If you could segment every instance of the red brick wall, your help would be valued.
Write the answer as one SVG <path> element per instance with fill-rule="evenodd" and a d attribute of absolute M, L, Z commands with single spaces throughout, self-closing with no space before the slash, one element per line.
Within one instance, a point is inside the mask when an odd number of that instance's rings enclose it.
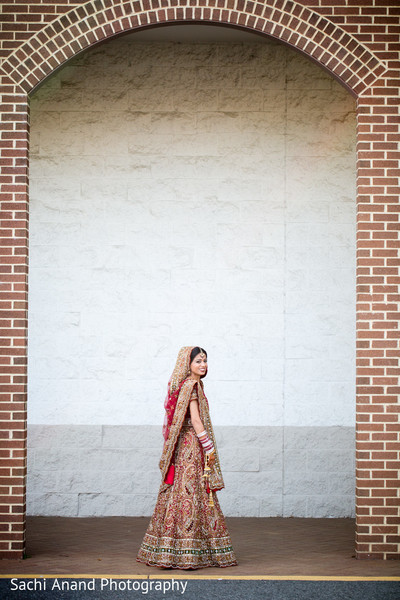
<path fill-rule="evenodd" d="M 399 394 L 398 267 L 398 205 L 399 51 L 399 9 L 393 0 L 350 0 L 268 1 L 263 3 L 243 0 L 98 0 L 75 2 L 64 0 L 49 2 L 16 0 L 2 3 L 0 42 L 1 71 L 0 188 L 1 284 L 0 347 L 1 376 L 0 483 L 0 556 L 20 558 L 24 549 L 25 484 L 26 462 L 26 350 L 28 252 L 28 93 L 58 66 L 78 52 L 118 33 L 159 23 L 208 22 L 237 26 L 271 36 L 295 47 L 326 68 L 358 98 L 358 192 L 357 434 L 356 551 L 359 558 L 400 558 L 399 515 Z"/>
<path fill-rule="evenodd" d="M 358 247 L 357 285 L 358 289 L 357 356 L 357 547 L 359 555 L 380 558 L 400 558 L 399 551 L 399 484 L 399 391 L 399 278 L 398 274 L 399 220 L 399 152 L 398 143 L 399 114 L 398 82 L 389 77 L 381 79 L 359 99 L 358 122 Z"/>

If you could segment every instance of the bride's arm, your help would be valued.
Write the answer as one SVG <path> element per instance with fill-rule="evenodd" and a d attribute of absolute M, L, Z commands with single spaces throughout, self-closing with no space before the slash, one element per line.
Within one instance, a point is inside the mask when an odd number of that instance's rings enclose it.
<path fill-rule="evenodd" d="M 198 403 L 197 398 L 193 398 L 195 399 L 191 399 L 189 406 L 190 408 L 190 416 L 193 428 L 194 428 L 197 435 L 202 432 L 204 431 L 204 426 L 201 420 L 199 412 L 199 407 Z"/>
<path fill-rule="evenodd" d="M 193 426 L 201 444 L 202 444 L 204 452 L 208 455 L 210 464 L 214 463 L 215 455 L 215 450 L 213 444 L 205 430 L 204 426 L 201 420 L 199 412 L 199 407 L 197 399 L 193 398 L 190 402 L 190 416 Z"/>

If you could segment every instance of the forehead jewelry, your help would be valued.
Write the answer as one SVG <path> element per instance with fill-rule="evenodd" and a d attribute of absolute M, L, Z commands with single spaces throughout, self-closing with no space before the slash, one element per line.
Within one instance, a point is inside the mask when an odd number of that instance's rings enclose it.
<path fill-rule="evenodd" d="M 204 351 L 201 347 L 198 347 L 198 348 L 200 352 L 200 358 L 202 358 L 202 359 L 206 357 L 206 355 Z"/>

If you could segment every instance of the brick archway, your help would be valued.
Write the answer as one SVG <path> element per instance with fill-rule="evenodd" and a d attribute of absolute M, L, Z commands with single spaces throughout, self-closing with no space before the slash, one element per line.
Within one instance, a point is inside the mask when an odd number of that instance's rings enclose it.
<path fill-rule="evenodd" d="M 398 350 L 397 312 L 398 290 L 398 159 L 397 148 L 398 122 L 396 118 L 399 84 L 392 69 L 399 58 L 397 48 L 390 48 L 390 9 L 386 14 L 385 34 L 372 6 L 368 22 L 376 29 L 376 41 L 361 14 L 349 21 L 347 12 L 333 3 L 309 8 L 304 1 L 276 0 L 268 4 L 242 0 L 184 0 L 92 0 L 88 2 L 77 0 L 70 10 L 54 2 L 63 14 L 59 16 L 46 5 L 42 7 L 42 22 L 29 17 L 23 36 L 16 17 L 14 44 L 3 45 L 1 72 L 2 111 L 1 150 L 1 190 L 3 301 L 3 337 L 0 360 L 4 368 L 2 450 L 2 484 L 0 557 L 19 558 L 24 554 L 26 450 L 26 345 L 28 274 L 28 193 L 29 93 L 68 59 L 94 45 L 125 32 L 162 25 L 182 23 L 204 23 L 237 27 L 279 40 L 297 49 L 328 70 L 358 99 L 358 228 L 357 413 L 357 528 L 356 549 L 358 557 L 398 558 L 400 554 L 398 530 L 396 470 L 399 464 Z M 11 21 L 5 32 L 14 31 Z"/>
<path fill-rule="evenodd" d="M 325 18 L 296 2 L 275 2 L 272 6 L 259 2 L 245 2 L 241 0 L 218 0 L 214 3 L 198 0 L 189 4 L 182 1 L 178 7 L 172 2 L 160 2 L 156 0 L 115 2 L 104 0 L 91 0 L 61 16 L 20 47 L 6 62 L 3 69 L 20 88 L 29 93 L 47 76 L 71 57 L 95 44 L 127 31 L 165 24 L 190 23 L 207 23 L 231 26 L 273 37 L 301 51 L 329 71 L 356 96 L 370 85 L 385 71 L 385 67 L 377 57 L 351 35 Z"/>

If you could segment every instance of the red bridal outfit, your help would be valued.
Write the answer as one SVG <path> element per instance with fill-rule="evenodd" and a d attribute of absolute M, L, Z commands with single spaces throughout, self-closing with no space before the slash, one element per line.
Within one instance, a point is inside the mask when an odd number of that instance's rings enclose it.
<path fill-rule="evenodd" d="M 215 492 L 224 487 L 207 401 L 203 389 L 203 383 L 190 378 L 190 355 L 193 347 L 183 347 L 179 352 L 177 362 L 169 383 L 168 393 L 165 404 L 166 414 L 163 431 L 165 441 L 160 463 L 162 480 L 155 508 L 136 559 L 151 566 L 191 569 L 214 566 L 225 567 L 237 564 L 230 536 Z M 201 420 L 207 433 L 215 448 L 215 460 L 207 479 L 203 478 L 205 464 L 203 449 L 190 420 L 189 402 L 194 399 L 198 401 Z"/>

